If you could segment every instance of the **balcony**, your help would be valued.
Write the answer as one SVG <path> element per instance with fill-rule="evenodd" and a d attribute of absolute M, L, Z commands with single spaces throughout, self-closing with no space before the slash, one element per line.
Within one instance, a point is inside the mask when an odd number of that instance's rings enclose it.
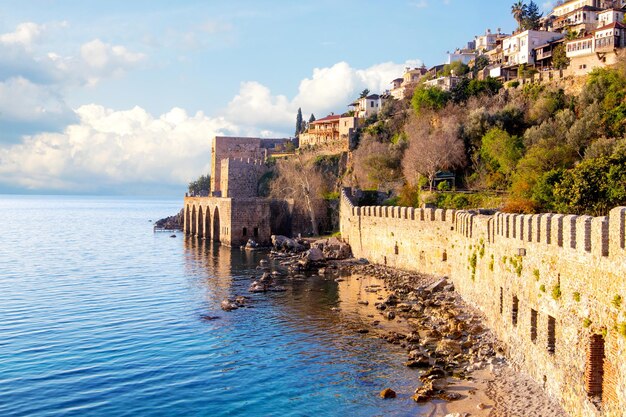
<path fill-rule="evenodd" d="M 616 48 L 620 46 L 620 37 L 610 36 L 609 37 L 596 39 L 595 42 L 595 52 L 610 52 Z"/>

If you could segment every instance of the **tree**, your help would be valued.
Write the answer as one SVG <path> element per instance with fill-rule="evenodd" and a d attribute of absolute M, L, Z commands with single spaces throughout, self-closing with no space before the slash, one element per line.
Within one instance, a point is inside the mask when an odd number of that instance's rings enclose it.
<path fill-rule="evenodd" d="M 523 16 L 523 29 L 528 30 L 538 30 L 540 27 L 540 20 L 543 14 L 539 12 L 539 8 L 535 2 L 531 0 L 529 4 L 526 6 L 526 10 Z"/>
<path fill-rule="evenodd" d="M 456 76 L 461 76 L 467 74 L 469 71 L 469 67 L 460 61 L 454 61 L 449 64 L 444 65 L 443 74 L 445 76 L 455 75 Z"/>
<path fill-rule="evenodd" d="M 308 121 L 309 124 L 315 121 L 316 119 L 313 113 L 312 113 Z"/>
<path fill-rule="evenodd" d="M 303 120 L 301 108 L 298 108 L 297 116 L 296 121 L 295 133 L 295 137 L 298 137 L 303 130 Z"/>
<path fill-rule="evenodd" d="M 415 89 L 411 102 L 415 112 L 419 114 L 423 110 L 429 109 L 432 110 L 440 110 L 446 105 L 450 98 L 450 94 L 437 87 L 426 87 L 420 86 Z"/>
<path fill-rule="evenodd" d="M 474 74 L 478 73 L 480 71 L 489 66 L 490 62 L 488 57 L 484 55 L 480 55 L 475 59 L 474 64 L 473 70 Z"/>
<path fill-rule="evenodd" d="M 554 186 L 557 208 L 562 211 L 575 214 L 587 214 L 597 216 L 606 215 L 612 207 L 626 204 L 626 172 L 623 168 L 626 164 L 626 147 L 622 149 L 617 148 L 610 157 L 602 157 L 584 160 L 574 168 L 564 172 L 562 181 Z"/>
<path fill-rule="evenodd" d="M 523 144 L 521 138 L 509 135 L 506 131 L 498 128 L 491 128 L 482 139 L 481 155 L 491 166 L 493 171 L 501 173 L 507 179 L 510 177 L 523 153 Z"/>
<path fill-rule="evenodd" d="M 370 90 L 368 89 L 364 89 L 360 94 L 359 98 L 364 98 L 368 96 L 370 92 Z"/>
<path fill-rule="evenodd" d="M 408 148 L 405 152 L 402 162 L 403 173 L 410 185 L 418 184 L 422 175 L 428 179 L 429 189 L 433 190 L 435 176 L 439 171 L 460 168 L 464 166 L 466 162 L 465 148 L 463 142 L 459 137 L 460 126 L 455 118 L 447 118 L 441 121 L 440 126 L 432 127 L 429 118 L 413 116 L 407 125 L 406 132 L 409 142 Z"/>
<path fill-rule="evenodd" d="M 313 235 L 319 235 L 317 215 L 315 214 L 321 210 L 320 205 L 324 204 L 322 197 L 324 194 L 324 181 L 323 176 L 315 167 L 313 157 L 300 154 L 296 154 L 289 158 L 278 160 L 276 164 L 276 174 L 270 186 L 270 196 L 274 198 L 285 199 L 293 199 L 296 209 L 307 214 L 311 223 L 311 230 Z"/>
<path fill-rule="evenodd" d="M 511 8 L 511 12 L 514 18 L 518 23 L 518 30 L 521 30 L 522 28 L 525 15 L 526 15 L 527 7 L 522 0 L 519 0 L 513 4 Z"/>
<path fill-rule="evenodd" d="M 570 59 L 566 55 L 566 51 L 565 44 L 561 43 L 554 48 L 552 57 L 553 59 L 553 67 L 560 70 L 568 67 L 570 63 Z"/>
<path fill-rule="evenodd" d="M 196 181 L 191 181 L 188 185 L 188 190 L 190 195 L 198 195 L 204 192 L 208 192 L 211 188 L 211 178 L 209 174 L 205 175 L 201 175 Z"/>

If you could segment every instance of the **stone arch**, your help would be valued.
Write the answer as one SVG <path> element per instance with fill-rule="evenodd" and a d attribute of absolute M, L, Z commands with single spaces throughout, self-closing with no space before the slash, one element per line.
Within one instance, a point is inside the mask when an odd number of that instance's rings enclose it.
<path fill-rule="evenodd" d="M 213 213 L 213 220 L 212 239 L 213 241 L 220 242 L 220 217 L 218 207 L 216 206 Z"/>
<path fill-rule="evenodd" d="M 190 233 L 191 235 L 195 235 L 197 232 L 197 220 L 196 209 L 195 205 L 194 205 L 191 212 L 191 221 L 190 225 L 191 225 Z"/>
<path fill-rule="evenodd" d="M 209 206 L 207 206 L 205 216 L 203 220 L 204 235 L 204 239 L 211 241 L 211 235 L 212 237 L 211 228 L 212 224 L 211 223 L 211 210 Z"/>
<path fill-rule="evenodd" d="M 202 205 L 199 205 L 198 210 L 198 215 L 197 222 L 198 220 L 197 229 L 197 237 L 199 238 L 203 238 L 204 236 L 204 215 L 202 207 Z"/>

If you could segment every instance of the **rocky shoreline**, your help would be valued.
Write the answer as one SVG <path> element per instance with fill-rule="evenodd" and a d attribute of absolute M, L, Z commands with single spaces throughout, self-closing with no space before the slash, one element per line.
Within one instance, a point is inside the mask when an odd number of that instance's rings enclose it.
<path fill-rule="evenodd" d="M 429 416 L 518 416 L 567 417 L 560 406 L 543 392 L 531 379 L 515 369 L 506 357 L 506 347 L 483 325 L 484 321 L 481 313 L 464 302 L 455 290 L 454 286 L 446 277 L 435 277 L 369 264 L 365 259 L 352 259 L 349 246 L 336 238 L 318 239 L 292 239 L 281 236 L 272 236 L 273 246 L 266 259 L 261 260 L 258 267 L 262 274 L 252 282 L 249 288 L 249 293 L 279 292 L 287 290 L 277 282 L 284 274 L 295 279 L 318 275 L 338 282 L 376 277 L 380 284 L 364 285 L 364 291 L 373 302 L 360 298 L 357 304 L 373 307 L 367 315 L 370 324 L 353 329 L 367 337 L 378 337 L 405 350 L 407 358 L 403 365 L 417 370 L 416 387 L 411 399 L 430 408 Z M 222 310 L 229 311 L 246 306 L 246 296 L 222 301 Z M 392 387 L 381 387 L 380 398 L 395 398 L 396 394 Z"/>

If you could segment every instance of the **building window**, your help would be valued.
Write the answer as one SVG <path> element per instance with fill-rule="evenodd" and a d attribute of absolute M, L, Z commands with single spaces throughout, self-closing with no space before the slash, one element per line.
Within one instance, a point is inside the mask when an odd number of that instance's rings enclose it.
<path fill-rule="evenodd" d="M 601 399 L 602 396 L 603 386 L 605 351 L 605 345 L 604 338 L 600 335 L 596 334 L 591 336 L 590 342 L 587 353 L 587 358 L 585 376 L 586 389 L 588 396 Z"/>
<path fill-rule="evenodd" d="M 370 107 L 374 107 L 374 101 L 371 101 Z"/>
<path fill-rule="evenodd" d="M 550 354 L 554 354 L 555 352 L 555 344 L 556 340 L 555 331 L 556 321 L 555 323 L 555 318 L 548 316 L 548 325 L 547 346 L 547 350 Z"/>
<path fill-rule="evenodd" d="M 243 229 L 243 235 L 244 237 L 247 236 L 247 229 L 245 226 Z"/>
<path fill-rule="evenodd" d="M 538 314 L 536 310 L 532 309 L 531 310 L 530 333 L 531 341 L 536 342 L 537 336 L 537 324 Z"/>
<path fill-rule="evenodd" d="M 513 296 L 512 309 L 511 317 L 513 326 L 517 326 L 518 321 L 519 301 L 519 300 L 517 296 Z"/>
<path fill-rule="evenodd" d="M 253 230 L 254 237 L 257 238 L 259 236 L 259 232 L 258 227 L 255 227 Z"/>
<path fill-rule="evenodd" d="M 503 312 L 503 289 L 504 288 L 500 287 L 500 300 L 499 309 L 501 315 Z"/>

